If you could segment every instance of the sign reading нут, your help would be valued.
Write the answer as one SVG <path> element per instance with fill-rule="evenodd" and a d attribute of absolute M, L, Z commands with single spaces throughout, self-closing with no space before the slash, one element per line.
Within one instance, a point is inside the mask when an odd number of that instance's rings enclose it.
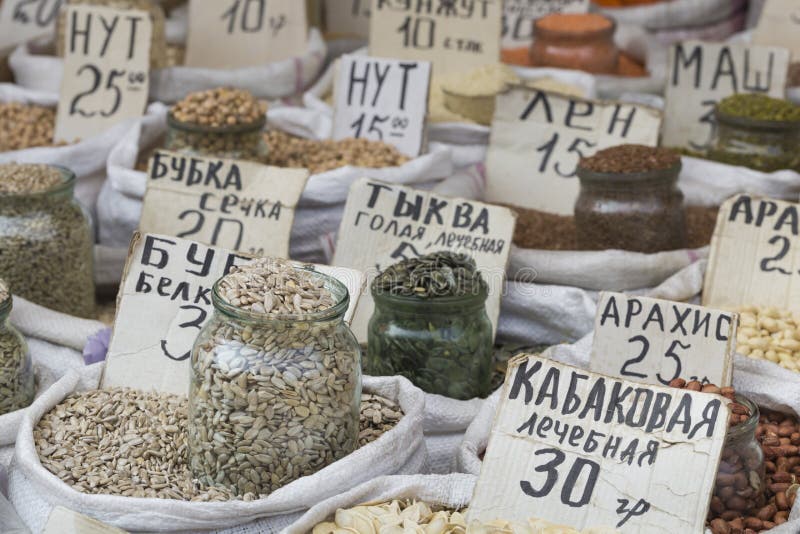
<path fill-rule="evenodd" d="M 67 5 L 65 15 L 66 19 L 64 67 L 55 127 L 55 140 L 70 143 L 96 135 L 124 120 L 141 116 L 144 112 L 148 100 L 150 49 L 152 23 L 148 11 L 123 10 L 91 5 Z"/>
<path fill-rule="evenodd" d="M 479 479 L 469 507 L 467 522 L 500 520 L 526 522 L 531 516 L 575 528 L 604 527 L 618 530 L 624 534 L 702 534 L 727 429 L 728 414 L 727 401 L 721 396 L 623 381 L 562 364 L 538 356 L 520 355 L 510 361 Z"/>
<path fill-rule="evenodd" d="M 411 2 L 407 0 L 373 0 L 370 21 L 369 56 L 431 61 L 435 75 L 467 70 L 489 64 L 497 63 L 500 59 L 502 0 L 436 0 Z"/>
<path fill-rule="evenodd" d="M 670 50 L 669 65 L 665 95 L 664 126 L 662 146 L 681 147 L 699 151 L 708 147 L 711 141 L 715 122 L 714 107 L 719 100 L 736 93 L 762 93 L 775 98 L 784 98 L 790 52 L 784 48 L 730 44 L 708 43 L 696 41 L 686 41 L 674 45 Z"/>
<path fill-rule="evenodd" d="M 602 374 L 654 385 L 668 385 L 673 379 L 680 378 L 729 387 L 732 380 L 732 363 L 738 319 L 736 314 L 684 303 L 640 297 L 630 297 L 620 293 L 602 292 L 598 303 L 589 370 Z"/>
<path fill-rule="evenodd" d="M 381 271 L 400 261 L 444 250 L 465 253 L 474 258 L 477 266 L 488 285 L 487 313 L 495 328 L 499 317 L 500 301 L 516 218 L 516 214 L 507 208 L 472 200 L 446 197 L 433 193 L 364 178 L 354 183 L 349 192 L 339 232 L 333 264 L 368 272 L 368 283 Z M 366 327 L 373 310 L 371 295 L 367 294 L 362 300 L 353 323 L 353 329 L 359 340 L 366 341 Z"/>
<path fill-rule="evenodd" d="M 364 138 L 374 141 L 381 141 L 394 146 L 403 154 L 410 157 L 417 157 L 423 149 L 425 124 L 431 69 L 430 62 L 406 61 L 374 58 L 366 56 L 344 55 L 340 60 L 335 88 L 334 103 L 333 139 Z"/>
<path fill-rule="evenodd" d="M 710 255 L 704 286 L 703 305 L 732 309 L 745 306 L 775 307 L 786 310 L 800 311 L 800 247 L 797 240 L 800 235 L 800 204 L 742 194 L 727 200 L 720 209 L 710 248 Z"/>
<path fill-rule="evenodd" d="M 251 258 L 225 249 L 207 246 L 196 242 L 169 236 L 135 233 L 132 241 L 117 301 L 118 308 L 101 387 L 127 387 L 186 395 L 189 387 L 189 360 L 194 342 L 201 328 L 211 317 L 213 310 L 211 291 L 214 283 L 233 267 L 247 264 Z M 355 312 L 364 283 L 364 274 L 344 267 L 314 266 L 317 271 L 333 276 L 346 286 L 350 294 L 350 305 L 344 319 L 349 322 Z"/>
<path fill-rule="evenodd" d="M 173 152 L 157 151 L 150 161 L 147 186 L 139 228 L 140 232 L 172 235 L 259 256 L 288 257 L 290 235 L 296 207 L 309 175 L 308 170 L 271 167 L 252 162 L 190 156 Z"/>
<path fill-rule="evenodd" d="M 571 216 L 580 187 L 576 173 L 579 160 L 607 147 L 628 143 L 657 146 L 662 116 L 658 110 L 638 104 L 594 101 L 520 86 L 516 86 L 498 95 L 486 161 L 487 173 L 486 200 Z"/>
<path fill-rule="evenodd" d="M 288 59 L 302 55 L 307 47 L 308 24 L 305 1 L 293 0 L 189 0 L 189 19 L 185 66 L 190 67 L 221 69 L 232 69 L 249 67 Z"/>
<path fill-rule="evenodd" d="M 0 5 L 0 50 L 44 36 L 52 35 L 57 17 L 64 0 L 5 0 Z"/>

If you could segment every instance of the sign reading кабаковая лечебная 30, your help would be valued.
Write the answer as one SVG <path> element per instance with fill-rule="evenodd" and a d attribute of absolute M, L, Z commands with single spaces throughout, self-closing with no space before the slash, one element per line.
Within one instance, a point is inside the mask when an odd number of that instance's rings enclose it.
<path fill-rule="evenodd" d="M 702 534 L 726 432 L 728 416 L 727 401 L 721 396 L 623 381 L 562 364 L 538 356 L 520 355 L 510 361 L 481 473 L 468 511 L 467 522 L 499 519 L 524 522 L 533 516 L 574 528 L 609 527 L 625 534 Z"/>

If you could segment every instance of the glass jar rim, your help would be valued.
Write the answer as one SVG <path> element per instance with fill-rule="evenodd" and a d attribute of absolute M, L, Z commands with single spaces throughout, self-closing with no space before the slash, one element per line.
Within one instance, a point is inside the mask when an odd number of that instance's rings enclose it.
<path fill-rule="evenodd" d="M 714 116 L 718 123 L 731 126 L 748 129 L 770 130 L 779 132 L 796 129 L 800 130 L 800 120 L 796 121 L 786 121 L 762 119 L 756 119 L 732 115 L 723 113 L 715 108 Z"/>
<path fill-rule="evenodd" d="M 462 295 L 425 298 L 410 296 L 394 295 L 387 291 L 376 291 L 377 278 L 370 284 L 370 292 L 376 302 L 380 301 L 394 308 L 399 307 L 405 309 L 413 308 L 416 312 L 419 308 L 427 308 L 432 312 L 455 306 L 471 309 L 484 306 L 488 296 L 488 287 L 485 283 L 481 285 L 480 290 L 476 293 L 471 293 Z"/>
<path fill-rule="evenodd" d="M 726 440 L 738 440 L 754 431 L 755 430 L 760 418 L 760 411 L 757 405 L 751 399 L 739 394 L 735 394 L 735 402 L 744 406 L 749 409 L 750 413 L 748 419 L 744 422 L 728 429 L 726 433 Z"/>
<path fill-rule="evenodd" d="M 607 37 L 608 36 L 613 36 L 617 28 L 617 23 L 613 18 L 595 13 L 594 14 L 602 17 L 610 22 L 610 26 L 593 30 L 586 30 L 582 31 L 576 30 L 570 28 L 564 29 L 542 28 L 540 25 L 543 17 L 536 19 L 532 21 L 534 36 L 534 40 L 537 32 L 552 38 L 558 38 L 572 40 Z"/>
<path fill-rule="evenodd" d="M 17 199 L 40 198 L 55 196 L 73 189 L 76 181 L 76 174 L 68 168 L 60 165 L 52 164 L 43 164 L 49 167 L 58 170 L 62 176 L 62 182 L 42 191 L 28 192 L 0 193 L 0 199 Z"/>
<path fill-rule="evenodd" d="M 350 300 L 349 291 L 344 284 L 332 276 L 317 271 L 311 267 L 294 266 L 295 269 L 308 271 L 324 281 L 325 286 L 336 300 L 334 305 L 319 311 L 301 314 L 271 314 L 242 309 L 225 301 L 220 294 L 220 285 L 225 276 L 217 280 L 212 287 L 212 302 L 215 310 L 236 319 L 242 319 L 264 323 L 285 323 L 289 322 L 310 323 L 329 321 L 344 316 L 349 306 Z"/>
<path fill-rule="evenodd" d="M 682 169 L 682 163 L 680 160 L 675 164 L 668 168 L 645 171 L 626 173 L 598 172 L 584 168 L 579 165 L 577 171 L 577 175 L 580 180 L 593 183 L 610 182 L 615 183 L 638 182 L 672 181 L 677 179 Z"/>
<path fill-rule="evenodd" d="M 170 110 L 167 115 L 167 126 L 180 130 L 196 133 L 208 133 L 231 134 L 244 133 L 263 129 L 266 123 L 266 115 L 261 115 L 258 120 L 252 123 L 216 127 L 200 125 L 195 123 L 183 122 L 176 119 Z"/>

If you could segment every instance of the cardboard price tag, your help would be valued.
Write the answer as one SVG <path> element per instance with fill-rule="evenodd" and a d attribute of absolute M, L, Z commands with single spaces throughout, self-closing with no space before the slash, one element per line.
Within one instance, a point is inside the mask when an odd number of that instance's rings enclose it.
<path fill-rule="evenodd" d="M 465 253 L 473 257 L 488 286 L 487 313 L 496 330 L 505 273 L 517 214 L 508 209 L 476 201 L 446 197 L 406 187 L 388 184 L 364 178 L 351 185 L 340 228 L 333 264 L 368 272 L 368 285 L 379 272 L 400 261 L 444 250 Z M 353 330 L 360 341 L 366 341 L 367 324 L 374 309 L 371 294 L 367 293 L 363 298 L 353 323 Z"/>
<path fill-rule="evenodd" d="M 800 222 L 798 212 L 800 204 L 745 195 L 739 195 L 728 200 L 721 206 L 712 240 L 702 299 L 704 305 L 729 309 L 753 305 L 800 311 L 800 249 L 798 237 Z"/>
<path fill-rule="evenodd" d="M 485 0 L 414 2 L 403 0 L 373 0 L 370 22 L 369 56 L 431 61 L 435 75 L 466 70 L 488 64 L 497 63 L 500 59 L 502 0 Z"/>
<path fill-rule="evenodd" d="M 383 142 L 393 145 L 402 153 L 410 157 L 418 157 L 423 148 L 426 115 L 431 66 L 430 62 L 421 62 L 381 59 L 364 56 L 345 55 L 341 58 L 335 88 L 334 104 L 333 139 L 360 138 Z"/>
<path fill-rule="evenodd" d="M 288 169 L 265 166 L 253 162 L 191 156 L 170 152 L 159 151 L 151 158 L 139 229 L 143 233 L 152 233 L 179 236 L 211 245 L 261 256 L 288 257 L 290 236 L 296 207 L 309 175 L 306 169 Z"/>
<path fill-rule="evenodd" d="M 369 35 L 370 0 L 324 0 L 323 7 L 326 32 L 328 36 L 337 37 L 350 37 L 362 39 L 367 39 Z"/>
<path fill-rule="evenodd" d="M 152 28 L 149 12 L 134 10 L 122 10 L 90 5 L 67 5 L 66 10 L 66 26 L 64 68 L 56 120 L 55 140 L 69 143 L 95 135 L 124 120 L 142 116 L 148 100 L 150 47 Z"/>
<path fill-rule="evenodd" d="M 800 61 L 800 4 L 795 0 L 770 0 L 764 3 L 759 21 L 753 33 L 752 43 L 756 45 L 782 47 L 790 49 L 791 59 L 795 62 Z"/>
<path fill-rule="evenodd" d="M 721 387 L 732 384 L 732 361 L 739 315 L 722 311 L 684 303 L 640 297 L 629 297 L 621 293 L 602 292 L 598 303 L 590 364 L 590 368 L 593 372 L 654 385 L 667 385 L 674 379 L 697 380 L 705 384 L 712 383 Z"/>
<path fill-rule="evenodd" d="M 675 45 L 670 50 L 665 97 L 665 120 L 662 145 L 701 151 L 710 146 L 714 128 L 714 107 L 719 100 L 736 93 L 763 93 L 776 98 L 784 98 L 790 53 L 784 48 L 686 41 Z"/>
<path fill-rule="evenodd" d="M 42 37 L 53 34 L 57 17 L 62 4 L 64 0 L 6 0 L 0 4 L 0 50 L 4 49 Z"/>
<path fill-rule="evenodd" d="M 133 238 L 117 301 L 118 309 L 101 387 L 121 386 L 179 394 L 187 394 L 189 386 L 189 360 L 193 344 L 200 330 L 213 314 L 211 293 L 213 284 L 233 267 L 249 263 L 251 257 L 187 240 L 168 236 L 135 233 Z M 350 294 L 350 304 L 344 320 L 350 321 L 357 308 L 359 298 L 364 285 L 364 274 L 350 269 L 315 266 L 316 270 L 335 277 L 347 287 Z"/>
<path fill-rule="evenodd" d="M 289 0 L 189 0 L 189 20 L 185 66 L 190 67 L 221 69 L 232 69 L 248 67 L 289 59 L 301 54 L 306 48 L 308 29 L 306 6 L 305 1 Z"/>
<path fill-rule="evenodd" d="M 589 8 L 589 0 L 504 0 L 502 35 L 502 43 L 504 48 L 516 48 L 530 45 L 533 39 L 533 22 L 537 19 L 552 13 L 587 13 Z"/>
<path fill-rule="evenodd" d="M 492 124 L 489 149 L 487 155 L 487 200 L 555 213 L 571 215 L 580 189 L 576 173 L 580 158 L 590 156 L 602 149 L 625 143 L 632 143 L 657 146 L 662 117 L 658 110 L 639 104 L 594 101 L 520 86 L 516 86 L 497 96 L 495 116 Z"/>
<path fill-rule="evenodd" d="M 645 534 L 702 533 L 727 429 L 727 400 L 716 395 L 639 384 L 610 378 L 536 356 L 522 355 L 511 359 L 480 475 L 467 515 L 468 523 L 476 520 L 484 523 L 498 519 L 524 522 L 533 516 L 581 530 L 592 527 L 608 527 L 626 534 L 637 533 Z"/>

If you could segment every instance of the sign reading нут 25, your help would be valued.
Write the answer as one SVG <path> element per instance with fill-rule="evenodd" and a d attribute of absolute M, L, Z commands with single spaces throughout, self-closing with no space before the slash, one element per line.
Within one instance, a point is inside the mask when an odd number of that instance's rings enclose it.
<path fill-rule="evenodd" d="M 510 361 L 479 479 L 469 507 L 467 522 L 501 520 L 526 522 L 531 516 L 575 528 L 606 527 L 628 534 L 702 534 L 727 429 L 728 412 L 727 401 L 721 396 L 623 381 L 562 364 L 538 356 L 520 355 Z"/>
<path fill-rule="evenodd" d="M 782 48 L 736 44 L 705 43 L 696 41 L 685 41 L 671 47 L 665 95 L 664 127 L 662 145 L 697 150 L 704 150 L 711 141 L 714 124 L 714 106 L 720 100 L 735 93 L 762 93 L 775 98 L 784 98 L 789 60 L 789 51 Z"/>
<path fill-rule="evenodd" d="M 373 0 L 370 21 L 369 56 L 431 61 L 435 75 L 456 71 L 463 71 L 488 64 L 497 63 L 500 59 L 502 0 Z"/>
<path fill-rule="evenodd" d="M 56 121 L 55 140 L 69 143 L 95 135 L 124 120 L 142 115 L 148 100 L 150 48 L 152 24 L 148 11 L 123 10 L 91 5 L 67 5 L 65 14 L 66 20 L 64 68 Z"/>

